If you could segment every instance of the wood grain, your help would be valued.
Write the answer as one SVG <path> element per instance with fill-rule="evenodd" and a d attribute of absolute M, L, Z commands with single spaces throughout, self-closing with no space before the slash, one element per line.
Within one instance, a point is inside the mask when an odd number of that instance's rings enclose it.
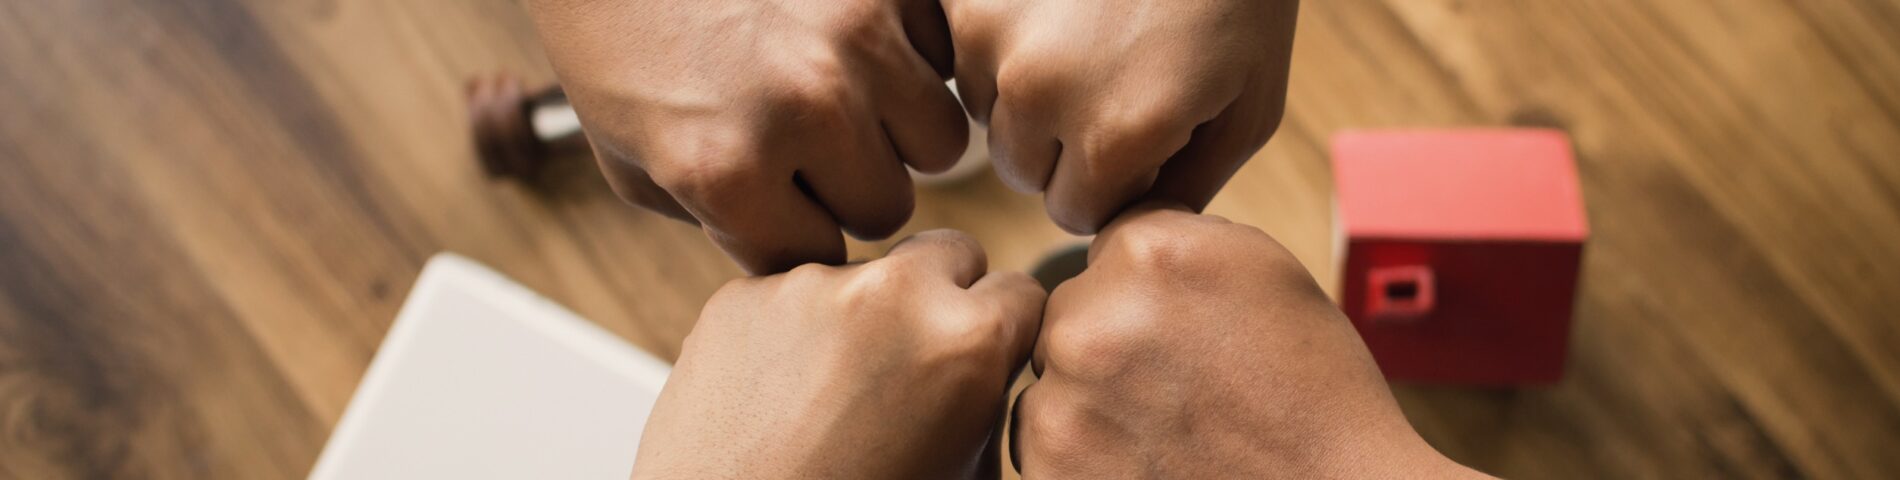
<path fill-rule="evenodd" d="M 172 2 L 0 1 L 0 86 L 9 107 L 0 117 L 0 478 L 292 478 L 306 475 L 427 255 L 449 249 L 486 262 L 648 350 L 672 358 L 705 297 L 739 272 L 691 227 L 621 205 L 579 158 L 536 187 L 482 179 L 465 131 L 460 84 L 470 74 L 507 69 L 541 83 L 552 80 L 520 6 L 506 0 L 188 0 Z M 1567 129 L 1576 141 L 1592 227 L 1567 380 L 1549 389 L 1483 390 L 1397 386 L 1402 405 L 1427 438 L 1457 460 L 1510 477 L 1776 477 L 1893 478 L 1900 473 L 1900 187 L 1900 3 L 1889 0 L 1596 0 L 1339 0 L 1304 2 L 1284 129 L 1212 205 L 1211 211 L 1270 231 L 1331 287 L 1329 135 L 1345 128 L 1529 124 Z M 985 179 L 922 191 L 909 231 L 947 227 L 969 231 L 990 249 L 993 269 L 1025 269 L 1051 248 L 1075 242 L 1044 219 L 1039 201 Z M 874 256 L 890 242 L 852 243 L 855 256 Z"/>

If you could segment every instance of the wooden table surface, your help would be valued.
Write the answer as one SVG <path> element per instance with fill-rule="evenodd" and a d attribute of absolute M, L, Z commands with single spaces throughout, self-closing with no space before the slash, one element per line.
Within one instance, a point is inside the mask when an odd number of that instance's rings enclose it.
<path fill-rule="evenodd" d="M 702 301 L 738 271 L 693 228 L 621 205 L 579 159 L 537 187 L 483 179 L 466 136 L 461 85 L 467 75 L 505 69 L 544 83 L 552 77 L 519 4 L 504 0 L 201 0 L 163 1 L 0 1 L 0 313 L 0 478 L 282 478 L 306 475 L 427 256 L 450 249 L 489 264 L 651 351 L 673 358 Z M 1766 477 L 1895 478 L 1900 470 L 1900 2 L 1888 0 L 1326 0 L 1304 2 L 1285 128 L 1221 195 L 1210 210 L 1274 233 L 1330 286 L 1328 136 L 1342 129 L 1361 127 L 1535 125 L 1567 129 L 1575 138 L 1594 237 L 1587 250 L 1567 379 L 1554 387 L 1518 390 L 1398 387 L 1403 407 L 1427 438 L 1454 458 L 1489 472 L 1516 477 Z M 961 186 L 923 189 L 909 231 L 947 226 L 969 231 L 989 248 L 995 269 L 1025 269 L 1049 248 L 1075 242 L 1044 219 L 1038 198 L 1016 195 L 986 176 Z M 853 244 L 857 256 L 876 255 L 882 244 Z"/>

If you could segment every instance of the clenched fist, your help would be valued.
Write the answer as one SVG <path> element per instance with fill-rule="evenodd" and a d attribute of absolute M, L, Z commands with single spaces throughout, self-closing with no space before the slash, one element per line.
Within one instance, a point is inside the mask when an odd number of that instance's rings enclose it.
<path fill-rule="evenodd" d="M 986 273 L 984 252 L 971 239 L 954 231 L 931 231 L 903 240 L 882 259 L 840 267 L 805 265 L 780 275 L 736 280 L 723 287 L 705 307 L 651 415 L 637 455 L 635 478 L 967 478 L 996 475 L 999 462 L 994 449 L 1009 383 L 1028 356 L 1041 315 L 1045 291 L 1025 274 Z"/>
<path fill-rule="evenodd" d="M 966 146 L 968 125 L 955 99 L 943 83 L 951 68 L 950 40 L 941 8 L 932 0 L 530 0 L 530 8 L 552 64 L 578 114 L 608 182 L 622 198 L 675 217 L 699 222 L 710 238 L 752 274 L 776 273 L 805 262 L 842 263 L 846 254 L 840 230 L 865 239 L 885 238 L 907 222 L 915 201 L 905 164 L 930 173 L 951 167 Z"/>
<path fill-rule="evenodd" d="M 1093 241 L 1088 270 L 1058 287 L 1051 295 L 1033 361 L 1041 379 L 1020 393 L 1012 438 L 1018 464 L 1025 478 L 1416 478 L 1478 475 L 1440 456 L 1406 422 L 1356 332 L 1290 254 L 1260 230 L 1176 208 L 1142 206 L 1120 217 Z"/>
<path fill-rule="evenodd" d="M 973 117 L 989 124 L 990 150 L 1000 177 L 1013 188 L 1024 193 L 1043 192 L 1048 215 L 1060 226 L 1073 233 L 1093 233 L 1126 206 L 1142 198 L 1169 199 L 1200 210 L 1277 129 L 1283 109 L 1298 0 L 943 0 L 955 47 L 955 76 L 963 100 Z"/>

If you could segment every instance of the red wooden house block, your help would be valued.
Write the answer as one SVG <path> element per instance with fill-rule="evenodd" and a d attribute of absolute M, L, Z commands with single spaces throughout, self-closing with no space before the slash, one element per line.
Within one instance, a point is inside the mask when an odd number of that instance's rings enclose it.
<path fill-rule="evenodd" d="M 1563 132 L 1535 129 L 1361 131 L 1341 133 L 1333 141 L 1341 279 L 1341 304 L 1389 380 L 1428 383 L 1501 386 L 1555 382 L 1562 376 L 1582 249 L 1588 233 L 1571 144 Z"/>

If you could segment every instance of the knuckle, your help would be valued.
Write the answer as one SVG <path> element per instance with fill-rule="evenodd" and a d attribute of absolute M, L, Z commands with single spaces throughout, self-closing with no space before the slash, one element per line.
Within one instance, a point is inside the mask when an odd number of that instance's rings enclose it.
<path fill-rule="evenodd" d="M 994 367 L 1008 361 L 1009 347 L 1003 339 L 1016 320 L 1001 313 L 1003 309 L 979 306 L 948 313 L 940 313 L 930 316 L 927 347 L 921 351 L 926 363 L 964 380 L 1003 384 L 992 376 L 998 371 Z"/>
<path fill-rule="evenodd" d="M 793 79 L 777 89 L 767 100 L 771 108 L 786 118 L 818 128 L 843 128 L 848 126 L 850 108 L 852 101 L 852 89 L 843 79 L 843 72 L 830 61 L 814 61 Z"/>
<path fill-rule="evenodd" d="M 979 243 L 968 235 L 960 231 L 949 229 L 937 229 L 916 234 L 911 241 L 929 242 L 942 248 L 932 249 L 942 255 L 953 255 L 961 257 L 973 256 L 979 259 L 983 259 L 984 251 Z"/>
<path fill-rule="evenodd" d="M 672 142 L 661 156 L 670 160 L 659 163 L 649 174 L 655 183 L 677 197 L 692 199 L 719 199 L 726 195 L 742 194 L 759 176 L 758 166 L 747 161 L 746 149 L 730 142 L 701 137 Z"/>
<path fill-rule="evenodd" d="M 1153 322 L 1146 320 L 1150 316 L 1137 314 L 1097 318 L 1089 322 L 1066 322 L 1053 327 L 1044 339 L 1051 368 L 1085 381 L 1111 378 L 1129 369 L 1148 349 L 1148 339 L 1155 335 Z"/>
<path fill-rule="evenodd" d="M 889 44 L 887 40 L 896 36 L 899 26 L 888 17 L 880 14 L 878 2 L 841 2 L 839 8 L 845 9 L 832 24 L 832 37 L 838 44 L 851 48 L 861 49 L 876 48 Z"/>
<path fill-rule="evenodd" d="M 803 286 L 819 284 L 825 281 L 832 267 L 818 263 L 806 263 L 797 266 L 779 275 L 775 279 L 777 284 L 784 286 Z"/>
<path fill-rule="evenodd" d="M 1013 61 L 999 67 L 996 77 L 996 100 L 998 104 L 1007 103 L 1023 111 L 1036 111 L 1046 109 L 1048 100 L 1056 98 L 1056 89 L 1059 82 L 1033 61 Z"/>
<path fill-rule="evenodd" d="M 619 198 L 638 205 L 648 205 L 643 197 L 648 193 L 639 188 L 641 177 L 649 175 L 638 166 L 631 163 L 602 156 L 599 163 L 602 174 L 609 187 Z"/>
<path fill-rule="evenodd" d="M 1084 174 L 1097 180 L 1114 180 L 1106 177 L 1127 176 L 1130 172 L 1151 170 L 1158 167 L 1188 142 L 1192 130 L 1182 125 L 1179 117 L 1159 109 L 1138 109 L 1131 112 L 1118 112 L 1108 113 L 1090 124 L 1079 143 Z"/>
<path fill-rule="evenodd" d="M 1137 269 L 1170 272 L 1189 270 L 1199 266 L 1208 255 L 1202 254 L 1210 242 L 1206 235 L 1182 227 L 1181 222 L 1165 221 L 1146 221 L 1123 225 L 1112 243 L 1112 252 L 1116 258 L 1124 259 Z"/>
<path fill-rule="evenodd" d="M 1010 100 L 1035 98 L 1030 89 L 1033 84 L 1030 76 L 1026 75 L 1024 69 L 1016 66 L 1013 62 L 999 67 L 995 77 L 995 83 L 996 95 L 999 100 Z"/>
<path fill-rule="evenodd" d="M 978 308 L 964 311 L 958 314 L 941 316 L 937 328 L 940 344 L 945 347 L 943 354 L 950 357 L 966 361 L 984 359 L 1001 354 L 1003 346 L 996 340 L 1007 325 L 1007 320 L 1004 316 L 993 313 L 994 309 Z"/>
<path fill-rule="evenodd" d="M 1149 106 L 1125 109 L 1110 116 L 1111 120 L 1102 121 L 1106 146 L 1128 149 L 1137 149 L 1158 145 L 1175 143 L 1176 137 L 1181 137 L 1184 129 L 1180 128 L 1183 114 L 1165 106 Z"/>
<path fill-rule="evenodd" d="M 887 301 L 890 296 L 889 292 L 900 288 L 893 284 L 905 281 L 903 274 L 887 264 L 874 262 L 860 267 L 838 286 L 836 295 L 839 300 L 853 312 Z"/>
<path fill-rule="evenodd" d="M 1169 212 L 1152 214 L 1174 218 L 1151 217 L 1124 225 L 1109 249 L 1108 256 L 1126 264 L 1134 271 L 1156 278 L 1166 278 L 1174 282 L 1202 285 L 1219 285 L 1250 278 L 1256 280 L 1263 278 L 1310 281 L 1304 266 L 1293 254 L 1268 234 L 1253 226 L 1226 221 L 1220 217 Z M 1238 274 L 1239 270 L 1252 273 Z"/>
<path fill-rule="evenodd" d="M 1127 153 L 1135 151 L 1137 144 L 1110 131 L 1099 131 L 1084 135 L 1078 145 L 1077 166 L 1078 179 L 1089 185 L 1110 185 L 1109 180 L 1115 177 L 1126 176 L 1137 172 L 1138 165 L 1132 165 L 1133 161 L 1139 159 Z"/>
<path fill-rule="evenodd" d="M 1087 414 L 1082 408 L 1072 403 L 1060 401 L 1050 398 L 1036 398 L 1034 385 L 1017 407 L 1025 411 L 1019 418 L 1023 423 L 1018 431 L 1022 438 L 1012 440 L 1022 442 L 1026 458 L 1042 458 L 1048 463 L 1060 464 L 1085 456 L 1090 449 Z"/>

